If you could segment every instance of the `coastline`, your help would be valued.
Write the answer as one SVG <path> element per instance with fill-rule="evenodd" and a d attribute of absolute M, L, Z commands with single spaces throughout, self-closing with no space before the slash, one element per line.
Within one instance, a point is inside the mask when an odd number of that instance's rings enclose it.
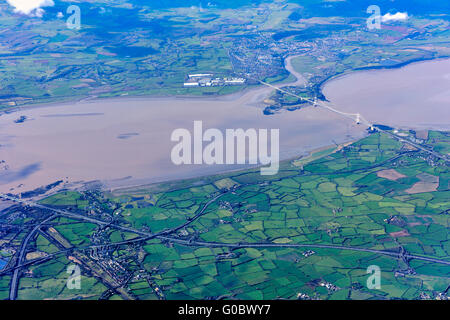
<path fill-rule="evenodd" d="M 450 57 L 441 57 L 439 58 L 423 59 L 410 61 L 387 67 L 373 67 L 354 69 L 346 73 L 339 74 L 331 77 L 322 82 L 320 86 L 320 90 L 322 93 L 323 87 L 329 83 L 355 74 L 356 73 L 382 71 L 401 69 L 413 65 L 446 60 L 450 59 Z M 126 189 L 134 189 L 150 187 L 170 183 L 182 183 L 186 181 L 199 181 L 209 177 L 217 177 L 235 172 L 240 172 L 251 171 L 259 169 L 262 166 L 256 166 L 255 168 L 251 168 L 228 170 L 214 174 L 208 174 L 192 178 L 170 180 L 146 184 L 134 185 L 123 187 L 112 188 L 108 191 L 114 192 Z M 335 146 L 336 150 L 356 142 L 357 140 L 351 140 L 349 141 L 340 143 L 337 145 L 327 145 L 321 146 L 308 150 L 306 155 L 298 155 L 280 160 L 280 165 L 291 162 L 295 160 L 306 159 L 313 156 L 313 154 Z M 290 56 L 285 59 L 285 67 L 296 79 L 296 81 L 283 85 L 298 85 L 304 80 L 301 74 L 295 71 L 291 63 L 292 60 L 299 55 L 293 55 L 295 56 Z"/>
<path fill-rule="evenodd" d="M 76 106 L 81 103 L 85 107 L 101 102 L 105 104 L 108 102 L 119 102 L 122 106 L 127 104 L 127 102 L 134 102 L 183 101 L 224 102 L 228 102 L 232 101 L 239 105 L 239 108 L 245 108 L 247 104 L 254 106 L 256 102 L 261 101 L 260 97 L 265 94 L 270 93 L 274 89 L 262 86 L 256 86 L 239 92 L 224 96 L 214 97 L 198 97 L 194 96 L 182 97 L 158 97 L 152 96 L 148 97 L 142 96 L 132 97 L 128 96 L 124 97 L 117 97 L 100 99 L 80 100 L 76 102 L 56 103 L 49 105 L 31 105 L 25 106 L 15 111 L 17 112 L 46 107 L 59 106 L 59 107 L 70 106 Z M 109 180 L 103 178 L 83 179 L 77 181 L 84 185 L 91 184 L 94 182 L 100 183 L 105 186 L 104 190 L 116 190 L 126 188 L 139 188 L 143 186 L 165 184 L 179 181 L 194 180 L 199 181 L 208 177 L 228 174 L 232 172 L 254 170 L 261 167 L 257 165 L 253 166 L 247 166 L 239 168 L 219 168 L 214 172 L 207 170 L 202 172 L 194 171 L 190 175 L 180 174 L 180 178 L 174 178 L 174 175 L 162 174 L 150 178 L 133 179 L 124 175 L 122 178 L 118 177 L 114 177 Z M 280 158 L 280 164 L 301 157 L 308 157 L 304 154 L 311 154 L 332 145 L 328 144 L 320 143 L 316 141 L 306 145 L 299 144 L 299 148 L 288 150 L 290 151 Z M 282 85 L 299 85 L 303 81 L 302 76 L 293 69 L 291 62 L 296 56 L 290 56 L 285 59 L 285 64 L 286 70 L 291 71 L 296 80 L 285 83 Z M 342 144 L 355 141 L 356 136 L 345 135 L 341 135 L 336 144 L 342 145 Z M 152 106 L 143 105 L 146 111 L 152 112 Z M 330 81 L 345 76 L 354 74 L 356 72 L 351 72 L 328 81 Z M 417 63 L 424 63 L 429 61 L 418 61 Z M 434 59 L 430 61 L 445 60 L 443 59 Z M 370 70 L 361 70 L 357 72 L 372 71 Z M 266 120 L 271 118 L 264 115 Z"/>
<path fill-rule="evenodd" d="M 77 99 L 60 101 L 31 103 L 18 106 L 13 106 L 9 108 L 0 109 L 0 116 L 7 114 L 30 110 L 32 109 L 56 106 L 72 106 L 81 103 L 114 102 L 156 101 L 166 101 L 170 100 L 189 101 L 201 100 L 204 101 L 236 101 L 259 90 L 263 91 L 265 89 L 269 91 L 267 87 L 260 85 L 247 86 L 238 92 L 222 95 L 203 96 L 199 95 L 150 95 L 124 96 L 104 97 L 90 96 Z M 323 95 L 323 89 L 328 83 L 360 72 L 391 70 L 400 69 L 415 64 L 444 60 L 450 59 L 450 56 L 445 57 L 418 59 L 400 63 L 393 66 L 380 66 L 366 67 L 349 70 L 349 71 L 333 75 L 325 79 L 317 85 Z M 295 70 L 291 63 L 291 60 L 302 55 L 292 55 L 285 58 L 285 69 L 297 79 L 292 82 L 285 82 L 285 80 L 274 83 L 274 85 L 283 86 L 297 86 L 302 84 L 305 80 L 300 73 Z"/>
<path fill-rule="evenodd" d="M 258 90 L 265 91 L 269 91 L 273 90 L 259 84 L 246 86 L 243 89 L 233 93 L 222 95 L 213 95 L 209 96 L 195 95 L 152 95 L 124 96 L 104 97 L 90 96 L 77 99 L 60 101 L 31 103 L 18 106 L 14 106 L 0 110 L 0 115 L 14 113 L 39 108 L 58 106 L 72 106 L 82 103 L 115 102 L 123 102 L 162 101 L 174 100 L 177 101 L 194 101 L 198 100 L 215 102 L 213 101 L 237 101 L 244 98 L 248 95 L 256 94 Z M 292 82 L 286 81 L 287 79 L 275 83 L 276 85 L 287 86 L 293 86 L 301 84 L 304 80 L 301 75 L 295 71 L 291 64 L 291 60 L 299 55 L 285 57 L 285 69 L 297 79 Z"/>
<path fill-rule="evenodd" d="M 357 73 L 370 72 L 391 70 L 395 70 L 404 68 L 412 65 L 426 63 L 436 61 L 446 60 L 450 59 L 450 55 L 446 57 L 431 58 L 429 59 L 426 58 L 422 59 L 415 59 L 410 61 L 404 62 L 391 66 L 376 66 L 353 69 L 349 71 L 337 74 L 329 77 L 318 84 L 318 87 L 321 93 L 326 97 L 323 92 L 324 87 L 333 81 L 334 81 L 353 75 Z"/>
<path fill-rule="evenodd" d="M 207 174 L 195 177 L 187 178 L 174 179 L 157 182 L 152 182 L 145 184 L 139 184 L 106 188 L 103 191 L 114 193 L 123 193 L 135 191 L 138 189 L 145 189 L 145 193 L 150 189 L 160 187 L 165 187 L 170 190 L 166 185 L 173 185 L 174 190 L 180 186 L 192 185 L 193 186 L 206 184 L 212 181 L 222 179 L 233 173 L 240 173 L 244 174 L 252 172 L 256 172 L 264 166 L 256 165 L 251 167 L 226 170 L 212 174 Z M 330 144 L 322 146 L 306 151 L 302 154 L 290 157 L 279 161 L 280 169 L 281 170 L 283 166 L 290 165 L 293 161 L 306 160 L 314 156 L 314 154 L 319 153 L 322 151 L 334 148 L 333 153 L 338 151 L 342 148 L 358 141 L 358 139 L 338 144 Z M 201 184 L 197 183 L 201 181 Z"/>
<path fill-rule="evenodd" d="M 448 92 L 448 72 L 450 64 L 450 57 L 442 57 L 437 59 L 417 60 L 408 64 L 401 64 L 401 67 L 378 68 L 364 69 L 339 75 L 330 79 L 324 83 L 320 89 L 327 102 L 337 106 L 341 111 L 349 113 L 359 113 L 374 124 L 381 124 L 403 130 L 431 130 L 446 131 L 450 130 L 450 124 L 446 120 L 450 115 L 447 106 L 450 99 Z"/>

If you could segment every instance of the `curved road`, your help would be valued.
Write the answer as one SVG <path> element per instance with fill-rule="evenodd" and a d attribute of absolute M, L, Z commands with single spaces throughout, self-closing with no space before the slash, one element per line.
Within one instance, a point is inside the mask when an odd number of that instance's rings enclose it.
<path fill-rule="evenodd" d="M 55 218 L 55 215 L 50 215 L 50 216 L 37 225 L 31 230 L 23 241 L 20 248 L 19 254 L 17 259 L 16 266 L 20 266 L 24 258 L 29 240 L 31 239 L 41 226 L 43 224 Z M 9 299 L 11 300 L 15 300 L 17 293 L 18 282 L 21 268 L 19 267 L 15 267 L 13 275 L 11 279 Z"/>
<path fill-rule="evenodd" d="M 184 240 L 166 236 L 166 235 L 174 232 L 191 223 L 203 214 L 208 206 L 224 194 L 221 194 L 208 201 L 197 214 L 181 226 L 176 227 L 172 229 L 161 231 L 157 233 L 152 233 L 118 225 L 109 223 L 104 221 L 65 211 L 38 204 L 28 201 L 8 196 L 0 193 L 0 198 L 31 205 L 54 212 L 67 217 L 79 220 L 83 220 L 104 225 L 108 225 L 111 227 L 143 236 L 142 238 L 130 239 L 134 242 L 157 238 L 161 240 L 170 241 L 181 244 L 191 246 L 218 247 L 240 248 L 249 247 L 277 247 L 281 248 L 285 247 L 300 248 L 298 247 L 332 249 L 365 252 L 380 254 L 399 258 L 400 253 L 390 251 L 344 246 L 312 244 L 287 244 L 265 243 L 235 243 L 237 244 L 227 243 L 196 241 Z M 427 257 L 416 255 L 405 254 L 403 257 L 441 264 L 450 265 L 450 261 Z M 115 245 L 113 243 L 104 245 Z M 122 242 L 123 245 L 128 242 Z"/>

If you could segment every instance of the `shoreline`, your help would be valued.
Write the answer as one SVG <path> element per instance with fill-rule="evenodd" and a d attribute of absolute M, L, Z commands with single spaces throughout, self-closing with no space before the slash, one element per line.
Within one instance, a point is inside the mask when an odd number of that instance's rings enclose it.
<path fill-rule="evenodd" d="M 120 193 L 129 191 L 130 192 L 137 189 L 149 189 L 170 184 L 174 184 L 174 190 L 182 184 L 190 184 L 194 186 L 196 182 L 203 182 L 199 185 L 207 184 L 209 180 L 219 180 L 230 174 L 241 172 L 243 174 L 250 172 L 256 171 L 265 166 L 256 165 L 253 167 L 225 170 L 222 172 L 218 172 L 214 174 L 207 174 L 195 177 L 187 178 L 182 178 L 156 182 L 151 182 L 147 184 L 138 184 L 134 185 L 105 188 L 104 191 L 113 193 L 117 192 Z M 282 166 L 292 163 L 293 161 L 307 159 L 314 156 L 314 154 L 328 149 L 335 148 L 334 153 L 344 147 L 359 141 L 359 139 L 349 141 L 337 144 L 330 144 L 322 146 L 306 151 L 302 154 L 290 157 L 279 161 L 280 171 Z"/>
<path fill-rule="evenodd" d="M 256 86 L 225 96 L 205 97 L 187 96 L 189 97 L 171 96 L 158 97 L 152 96 L 134 96 L 116 97 L 100 99 L 82 99 L 75 102 L 55 103 L 40 105 L 30 105 L 21 107 L 14 111 L 9 111 L 8 114 L 38 108 L 58 106 L 71 106 L 75 107 L 79 104 L 89 105 L 107 101 L 124 103 L 136 101 L 142 102 L 149 101 L 205 101 L 209 101 L 213 102 L 224 101 L 238 102 L 244 108 L 249 105 L 253 105 L 256 99 L 261 102 L 261 95 L 270 93 L 274 89 L 262 86 Z M 86 186 L 95 181 L 101 184 L 103 190 L 110 191 L 124 189 L 136 189 L 141 187 L 175 183 L 182 181 L 200 181 L 208 177 L 218 176 L 240 171 L 244 172 L 258 169 L 262 166 L 255 165 L 238 168 L 227 168 L 214 172 L 204 172 L 204 174 L 195 173 L 191 176 L 176 178 L 170 176 L 164 177 L 154 177 L 149 179 L 143 178 L 130 181 L 126 178 L 110 179 L 85 179 L 81 181 L 81 185 Z M 315 146 L 311 145 L 287 152 L 284 157 L 280 157 L 280 164 L 301 158 L 305 158 L 322 149 L 333 146 L 329 144 L 325 145 L 319 144 Z M 295 71 L 291 63 L 292 60 L 299 55 L 290 56 L 285 59 L 285 67 L 296 80 L 294 81 L 287 81 L 282 85 L 298 85 L 305 81 L 301 74 Z M 354 142 L 356 137 L 347 136 L 342 138 L 335 145 L 337 146 Z M 440 58 L 442 59 L 421 60 L 413 63 L 424 63 L 430 61 L 445 60 L 449 58 Z M 341 77 L 348 76 L 356 72 L 350 72 L 339 76 L 326 81 L 330 82 Z M 373 70 L 358 70 L 364 72 Z"/>
<path fill-rule="evenodd" d="M 181 101 L 193 101 L 197 100 L 208 101 L 237 101 L 250 94 L 259 90 L 263 91 L 265 89 L 269 91 L 267 87 L 260 85 L 254 85 L 246 87 L 239 91 L 230 94 L 206 96 L 198 95 L 147 95 L 127 96 L 102 97 L 91 96 L 78 99 L 64 101 L 42 102 L 26 104 L 19 106 L 6 107 L 4 110 L 0 110 L 0 117 L 5 114 L 9 114 L 24 111 L 41 108 L 56 106 L 74 106 L 81 103 L 87 103 L 85 104 L 110 101 L 113 102 L 154 101 L 166 101 L 170 100 Z M 450 56 L 444 57 L 425 59 L 418 59 L 411 61 L 405 62 L 392 66 L 380 66 L 366 67 L 357 69 L 353 69 L 347 72 L 337 74 L 329 77 L 318 84 L 318 88 L 323 95 L 323 87 L 331 82 L 360 72 L 392 70 L 400 69 L 411 65 L 423 63 L 450 59 Z M 287 82 L 283 81 L 274 83 L 274 85 L 283 86 L 297 86 L 306 80 L 295 70 L 291 63 L 291 60 L 302 55 L 293 55 L 285 58 L 285 69 L 297 79 L 293 82 Z"/>
<path fill-rule="evenodd" d="M 333 81 L 362 72 L 370 72 L 392 70 L 398 70 L 412 65 L 444 60 L 450 59 L 450 57 L 442 57 L 438 58 L 424 59 L 410 61 L 387 67 L 372 67 L 357 69 L 331 77 L 324 81 L 320 86 L 320 91 L 323 94 L 322 90 L 325 85 Z M 163 181 L 146 184 L 139 184 L 122 187 L 111 188 L 107 191 L 116 192 L 125 189 L 133 190 L 133 189 L 154 187 L 158 185 L 174 183 L 174 184 L 181 183 L 185 181 L 190 181 L 201 180 L 210 177 L 216 177 L 241 171 L 243 172 L 247 171 L 258 170 L 262 166 L 257 166 L 253 168 L 238 169 L 224 170 L 223 172 L 219 172 L 215 174 L 206 174 L 201 176 L 189 178 L 183 178 Z M 336 146 L 337 150 L 345 146 L 352 144 L 359 140 L 352 140 L 333 145 L 319 146 L 307 151 L 306 154 L 300 154 L 282 159 L 280 159 L 280 166 L 284 163 L 288 163 L 295 160 L 306 159 L 314 155 L 313 154 L 332 147 Z M 298 85 L 305 80 L 300 73 L 296 72 L 290 61 L 300 55 L 296 55 L 294 56 L 290 56 L 285 59 L 285 69 L 296 78 L 296 81 L 283 85 Z M 409 128 L 414 130 L 414 127 Z"/>
<path fill-rule="evenodd" d="M 359 73 L 380 71 L 397 70 L 413 65 L 437 61 L 445 60 L 449 60 L 450 56 L 442 57 L 426 59 L 417 59 L 410 61 L 397 64 L 393 66 L 381 66 L 365 67 L 351 70 L 347 72 L 340 73 L 332 76 L 324 80 L 319 84 L 318 83 L 318 88 L 325 98 L 327 102 L 328 101 L 326 96 L 324 95 L 323 90 L 326 85 L 334 81 L 353 75 Z"/>
<path fill-rule="evenodd" d="M 111 192 L 123 189 L 131 189 L 175 183 L 181 183 L 184 181 L 189 181 L 202 180 L 208 178 L 219 177 L 235 173 L 242 172 L 242 173 L 254 171 L 258 171 L 265 166 L 260 164 L 252 165 L 247 164 L 243 168 L 225 169 L 212 173 L 207 173 L 196 176 L 173 179 L 163 179 L 159 181 L 150 181 L 147 183 L 139 183 L 127 185 L 116 186 L 111 186 L 114 181 L 127 180 L 127 177 L 121 179 L 107 180 L 96 180 L 83 182 L 83 186 L 96 181 L 101 183 L 105 187 L 103 191 L 109 191 Z M 335 147 L 337 150 L 348 145 L 356 142 L 366 137 L 367 136 L 357 139 L 351 137 L 352 139 L 343 142 L 331 144 L 324 144 L 310 149 L 306 149 L 301 152 L 294 155 L 287 155 L 284 157 L 280 156 L 279 165 L 281 171 L 281 166 L 296 160 L 306 159 L 313 156 L 316 153 Z"/>
<path fill-rule="evenodd" d="M 64 101 L 43 102 L 31 103 L 18 106 L 7 107 L 0 111 L 0 116 L 13 113 L 40 108 L 59 106 L 73 106 L 82 103 L 112 102 L 116 102 L 151 101 L 166 101 L 170 100 L 174 101 L 194 101 L 198 100 L 215 102 L 213 101 L 237 101 L 252 93 L 256 94 L 258 90 L 265 91 L 269 91 L 268 87 L 258 84 L 246 86 L 243 89 L 233 93 L 222 95 L 213 95 L 209 96 L 195 95 L 158 95 L 118 96 L 100 98 L 102 97 L 91 96 L 70 100 Z M 295 71 L 291 64 L 292 59 L 299 55 L 285 57 L 285 69 L 297 79 L 292 82 L 286 82 L 287 78 L 274 84 L 283 86 L 296 85 L 300 84 L 301 81 L 304 81 L 299 73 Z"/>

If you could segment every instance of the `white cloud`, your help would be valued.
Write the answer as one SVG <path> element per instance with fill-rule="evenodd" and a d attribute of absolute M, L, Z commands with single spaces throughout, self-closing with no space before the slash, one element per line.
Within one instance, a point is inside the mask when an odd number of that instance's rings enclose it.
<path fill-rule="evenodd" d="M 388 13 L 383 16 L 382 17 L 382 22 L 395 21 L 404 21 L 408 19 L 408 13 L 406 12 L 398 12 L 394 14 L 392 14 Z"/>
<path fill-rule="evenodd" d="M 24 14 L 29 16 L 42 17 L 45 11 L 41 8 L 44 7 L 49 7 L 54 6 L 54 4 L 53 0 L 7 0 L 7 1 L 10 5 L 14 7 L 14 12 Z"/>

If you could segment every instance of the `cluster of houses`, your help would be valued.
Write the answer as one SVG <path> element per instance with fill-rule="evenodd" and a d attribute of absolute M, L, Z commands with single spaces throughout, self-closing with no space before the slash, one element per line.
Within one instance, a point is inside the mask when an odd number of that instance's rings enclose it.
<path fill-rule="evenodd" d="M 186 82 L 184 82 L 184 87 L 206 87 L 217 86 L 240 85 L 244 85 L 247 79 L 234 77 L 226 78 L 214 77 L 214 75 L 206 73 L 204 74 L 189 74 Z"/>

